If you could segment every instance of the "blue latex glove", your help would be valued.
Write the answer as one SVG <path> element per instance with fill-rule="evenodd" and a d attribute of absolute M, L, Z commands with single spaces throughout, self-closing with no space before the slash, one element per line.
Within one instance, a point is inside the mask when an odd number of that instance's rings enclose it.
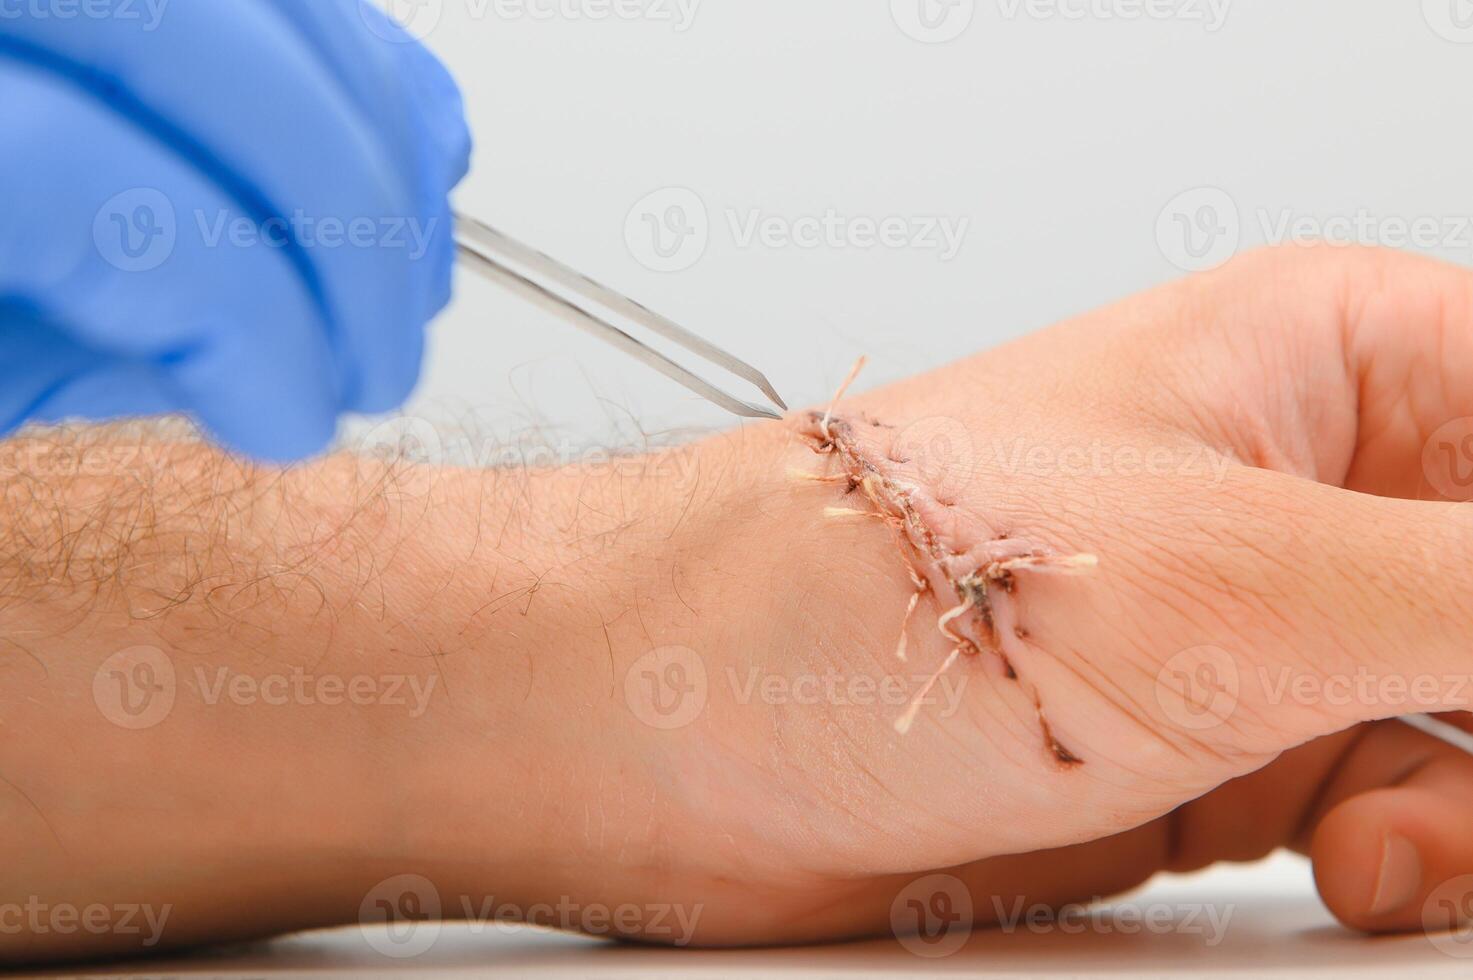
<path fill-rule="evenodd" d="M 0 20 L 0 411 L 0 432 L 25 422 L 186 412 L 234 448 L 269 460 L 292 460 L 314 453 L 330 442 L 340 413 L 387 411 L 404 401 L 420 374 L 424 326 L 448 301 L 455 246 L 446 195 L 467 171 L 470 143 L 458 90 L 438 61 L 363 0 L 89 0 L 69 6 L 16 4 Z"/>

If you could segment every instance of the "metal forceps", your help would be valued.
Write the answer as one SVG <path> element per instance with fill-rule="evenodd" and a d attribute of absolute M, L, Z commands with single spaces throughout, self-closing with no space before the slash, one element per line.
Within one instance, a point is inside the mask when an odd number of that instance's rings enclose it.
<path fill-rule="evenodd" d="M 476 219 L 457 213 L 455 217 L 456 241 L 462 264 L 643 362 L 688 389 L 742 418 L 781 419 L 779 412 L 728 393 L 601 317 L 596 310 L 610 311 L 751 383 L 783 411 L 788 408 L 766 377 L 754 367 L 646 307 Z"/>

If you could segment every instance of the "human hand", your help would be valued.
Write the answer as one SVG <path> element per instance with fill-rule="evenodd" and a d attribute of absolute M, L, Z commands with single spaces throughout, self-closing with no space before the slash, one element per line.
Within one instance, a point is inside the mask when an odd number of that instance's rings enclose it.
<path fill-rule="evenodd" d="M 1311 853 L 1324 900 L 1345 923 L 1372 930 L 1419 929 L 1430 897 L 1473 867 L 1463 813 L 1473 797 L 1473 758 L 1388 718 L 1469 707 L 1467 546 L 1473 522 L 1439 453 L 1473 431 L 1473 279 L 1466 271 L 1388 252 L 1320 250 L 1264 252 L 950 367 L 835 405 L 827 425 L 816 413 L 796 421 L 797 440 L 818 455 L 769 466 L 800 471 L 777 504 L 775 487 L 731 490 L 743 548 L 691 551 L 706 577 L 680 566 L 680 599 L 720 625 L 693 627 L 687 641 L 709 684 L 702 714 L 681 731 L 647 733 L 641 749 L 602 760 L 653 759 L 645 789 L 661 798 L 663 858 L 640 894 L 704 906 L 707 942 L 803 940 L 886 931 L 893 898 L 920 873 L 948 868 L 969 887 L 981 923 L 1019 899 L 1056 904 L 1122 891 L 1158 871 L 1255 858 L 1283 845 Z M 945 672 L 905 736 L 911 709 L 875 695 L 876 684 L 899 675 L 912 695 L 939 666 Z M 715 611 L 721 581 L 756 563 L 763 573 L 744 580 L 750 620 Z M 987 616 L 963 607 L 970 575 L 988 581 Z M 794 701 L 799 683 L 838 677 L 814 705 Z M 896 644 L 910 596 L 919 595 L 904 663 Z M 649 581 L 639 603 L 644 623 L 660 621 L 658 589 Z"/>
<path fill-rule="evenodd" d="M 262 458 L 284 460 L 310 456 L 330 442 L 340 413 L 385 411 L 401 404 L 418 378 L 425 325 L 448 301 L 454 252 L 447 194 L 466 172 L 470 143 L 456 85 L 430 54 L 368 4 L 353 0 L 322 2 L 175 0 L 71 18 L 28 14 L 0 20 L 0 130 L 9 149 L 0 165 L 0 294 L 0 433 L 27 422 L 188 412 L 230 446 Z"/>
<path fill-rule="evenodd" d="M 785 540 L 784 554 L 805 556 L 773 591 L 798 597 L 793 614 L 760 634 L 792 639 L 703 656 L 708 671 L 757 651 L 762 674 L 908 675 L 913 687 L 959 647 L 963 656 L 941 676 L 967 686 L 949 718 L 944 687 L 900 740 L 853 706 L 803 711 L 780 705 L 742 729 L 735 710 L 708 734 L 757 784 L 729 794 L 761 818 L 767 884 L 810 872 L 832 883 L 782 899 L 759 889 L 752 904 L 772 913 L 760 925 L 706 923 L 721 940 L 779 934 L 798 939 L 883 931 L 892 898 L 919 873 L 948 867 L 971 888 L 979 922 L 1021 897 L 1054 905 L 1122 891 L 1156 872 L 1259 857 L 1282 845 L 1311 853 L 1323 898 L 1345 923 L 1371 930 L 1419 929 L 1430 896 L 1473 868 L 1463 812 L 1473 796 L 1473 758 L 1390 717 L 1471 707 L 1467 546 L 1473 517 L 1457 500 L 1473 498 L 1458 469 L 1473 422 L 1473 278 L 1464 270 L 1388 252 L 1323 249 L 1263 252 L 917 379 L 836 404 L 831 424 L 809 419 L 798 428 L 821 453 L 811 475 L 841 478 L 807 491 L 834 515 L 827 530 Z M 1099 567 L 1066 578 L 993 564 L 1021 553 L 1063 558 L 1096 555 Z M 938 632 L 936 616 L 963 605 L 968 572 L 990 580 L 988 616 L 971 609 Z M 921 595 L 905 664 L 888 649 L 910 593 Z M 906 541 L 885 572 L 874 538 Z M 770 820 L 794 796 L 806 800 L 787 823 Z M 705 802 L 689 816 L 718 836 Z M 760 735 L 781 730 L 781 754 Z M 707 712 L 724 714 L 714 688 Z"/>
<path fill-rule="evenodd" d="M 51 901 L 169 903 L 166 946 L 356 921 L 384 884 L 419 875 L 451 918 L 485 908 L 673 906 L 686 912 L 689 934 L 637 922 L 616 931 L 654 940 L 716 944 L 793 942 L 890 932 L 893 904 L 917 878 L 942 869 L 962 882 L 980 924 L 1023 901 L 1057 905 L 1126 890 L 1157 870 L 1252 858 L 1284 845 L 1310 852 L 1324 899 L 1344 922 L 1372 930 L 1417 929 L 1429 899 L 1473 869 L 1462 816 L 1473 792 L 1473 759 L 1390 718 L 1463 707 L 1473 519 L 1461 504 L 1437 500 L 1439 448 L 1473 412 L 1473 278 L 1464 270 L 1390 253 L 1325 249 L 1264 252 L 915 379 L 801 414 L 670 452 L 591 466 L 483 472 L 337 459 L 265 481 L 191 456 L 109 479 L 51 480 L 49 465 L 14 466 L 4 527 L 31 546 L 0 570 L 6 593 L 28 599 L 0 610 L 0 628 L 47 670 L 13 657 L 0 710 L 19 738 L 0 745 L 16 831 L 1 857 L 18 888 Z M 443 692 L 411 717 L 389 705 L 210 703 L 186 679 L 300 669 L 320 678 L 420 672 Z M 180 679 L 170 712 L 144 731 L 123 731 L 84 695 L 118 649 L 153 645 Z M 1097 557 L 1062 577 L 1011 558 Z M 980 579 L 989 591 L 965 612 L 951 583 Z M 916 693 L 962 647 L 901 735 Z M 38 936 L 20 950 L 57 956 L 55 937 Z M 903 659 L 897 643 L 920 580 Z"/>

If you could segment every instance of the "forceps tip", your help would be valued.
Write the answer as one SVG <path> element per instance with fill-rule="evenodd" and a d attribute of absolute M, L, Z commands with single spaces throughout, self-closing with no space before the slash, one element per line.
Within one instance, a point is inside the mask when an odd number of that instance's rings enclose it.
<path fill-rule="evenodd" d="M 780 421 L 785 417 L 781 414 L 766 407 L 748 404 L 747 407 L 750 413 L 745 417 L 773 420 Z"/>

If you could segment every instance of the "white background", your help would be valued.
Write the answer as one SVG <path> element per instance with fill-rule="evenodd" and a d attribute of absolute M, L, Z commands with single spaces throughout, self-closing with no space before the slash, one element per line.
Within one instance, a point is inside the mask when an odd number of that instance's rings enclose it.
<path fill-rule="evenodd" d="M 609 0 L 418 0 L 395 0 L 462 82 L 478 147 L 458 204 L 716 340 L 766 371 L 794 406 L 824 401 L 860 352 L 873 358 L 863 386 L 905 377 L 1177 276 L 1193 263 L 1179 222 L 1203 219 L 1219 236 L 1192 235 L 1206 262 L 1265 241 L 1285 219 L 1359 219 L 1375 238 L 1399 245 L 1397 221 L 1433 220 L 1438 254 L 1459 262 L 1473 259 L 1473 234 L 1461 224 L 1473 211 L 1473 3 L 1468 0 L 1057 0 L 748 0 L 623 0 L 644 16 L 607 15 Z M 434 327 L 428 373 L 411 413 L 470 422 L 483 448 L 536 430 L 538 446 L 617 445 L 649 435 L 732 424 L 725 414 L 565 325 L 466 276 L 453 307 Z M 968 222 L 962 250 L 948 261 L 934 248 L 743 246 L 730 226 L 756 213 L 789 222 L 832 212 L 849 219 Z M 626 236 L 626 220 L 648 194 L 673 186 L 695 192 L 709 217 L 709 242 L 700 260 L 680 272 L 651 271 Z M 913 38 L 922 4 L 956 38 L 944 44 Z"/>

